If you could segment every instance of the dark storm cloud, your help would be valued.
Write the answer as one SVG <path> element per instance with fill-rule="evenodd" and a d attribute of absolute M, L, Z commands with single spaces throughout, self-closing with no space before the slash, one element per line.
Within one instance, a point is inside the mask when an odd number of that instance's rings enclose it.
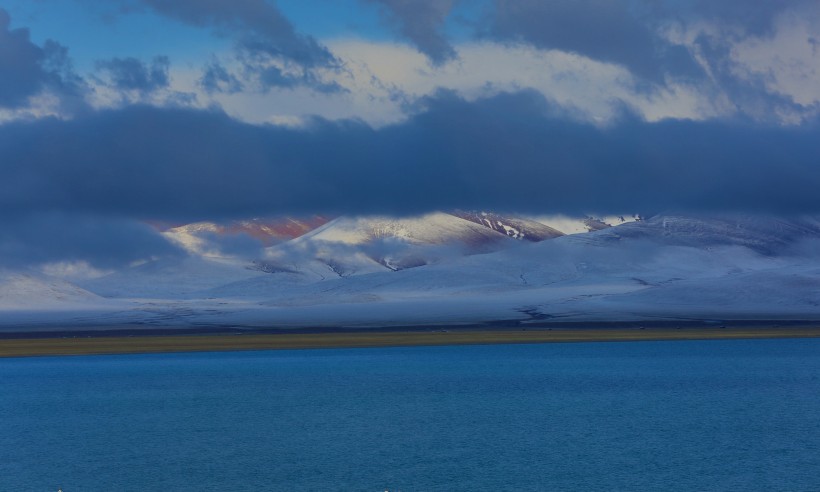
<path fill-rule="evenodd" d="M 410 41 L 435 64 L 441 64 L 456 57 L 456 52 L 447 40 L 443 30 L 444 23 L 457 0 L 366 0 L 370 3 L 381 5 L 382 14 L 389 26 L 393 28 L 398 34 Z"/>
<path fill-rule="evenodd" d="M 55 212 L 14 215 L 0 215 L 0 267 L 40 264 L 57 261 L 85 261 L 98 268 L 113 268 L 123 266 L 135 261 L 164 256 L 183 256 L 184 252 L 170 243 L 150 226 L 135 221 Z"/>
<path fill-rule="evenodd" d="M 159 89 L 167 88 L 170 82 L 169 73 L 170 62 L 167 56 L 158 56 L 153 59 L 150 65 L 132 57 L 111 59 L 97 62 L 96 67 L 107 76 L 108 84 L 119 90 L 128 91 L 137 91 L 145 93 L 149 93 Z"/>
<path fill-rule="evenodd" d="M 242 124 L 218 112 L 134 107 L 67 121 L 41 121 L 0 126 L 0 215 L 55 210 L 89 214 L 109 214 L 139 218 L 188 220 L 314 212 L 409 213 L 455 208 L 574 213 L 583 211 L 730 210 L 807 213 L 820 211 L 819 129 L 816 123 L 790 128 L 723 122 L 666 121 L 652 124 L 625 115 L 619 125 L 604 129 L 568 120 L 537 94 L 527 92 L 468 102 L 446 93 L 426 100 L 419 112 L 404 123 L 376 130 L 362 123 L 316 121 L 302 129 Z"/>
<path fill-rule="evenodd" d="M 84 105 L 82 94 L 84 87 L 82 81 L 71 70 L 66 48 L 55 42 L 50 40 L 41 47 L 32 43 L 28 29 L 22 28 L 10 29 L 11 18 L 7 12 L 0 7 L 0 107 L 13 109 L 28 106 L 30 96 L 35 96 L 48 89 L 61 98 L 66 110 L 75 110 Z"/>

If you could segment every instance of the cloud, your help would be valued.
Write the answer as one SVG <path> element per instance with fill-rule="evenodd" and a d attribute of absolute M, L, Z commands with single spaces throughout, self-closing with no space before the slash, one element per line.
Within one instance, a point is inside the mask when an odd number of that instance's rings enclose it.
<path fill-rule="evenodd" d="M 240 80 L 220 63 L 215 60 L 206 65 L 202 76 L 199 80 L 199 84 L 208 94 L 217 93 L 221 93 L 232 94 L 240 92 L 244 89 Z"/>
<path fill-rule="evenodd" d="M 213 29 L 218 35 L 230 37 L 235 41 L 237 58 L 243 65 L 243 72 L 239 74 L 230 73 L 223 66 L 221 71 L 212 65 L 206 67 L 203 77 L 203 84 L 212 84 L 205 87 L 218 87 L 227 82 L 230 90 L 239 90 L 240 85 L 230 83 L 231 79 L 244 78 L 257 84 L 264 90 L 274 87 L 308 86 L 324 92 L 341 87 L 323 82 L 316 76 L 315 69 L 339 68 L 339 62 L 330 51 L 312 36 L 297 32 L 292 24 L 273 3 L 263 0 L 237 0 L 227 1 L 177 0 L 172 2 L 161 0 L 135 0 L 159 14 L 193 26 Z M 269 75 L 274 70 L 278 76 Z"/>
<path fill-rule="evenodd" d="M 77 109 L 83 106 L 82 97 L 84 86 L 82 80 L 73 73 L 67 54 L 67 49 L 55 41 L 49 40 L 41 47 L 32 43 L 28 29 L 22 28 L 10 29 L 11 18 L 6 10 L 0 8 L 0 108 L 15 109 L 28 106 L 32 97 L 36 96 L 48 90 L 62 99 L 66 110 Z"/>
<path fill-rule="evenodd" d="M 603 128 L 571 120 L 537 93 L 521 92 L 468 102 L 448 92 L 426 99 L 408 121 L 376 130 L 361 122 L 314 120 L 302 129 L 242 124 L 219 112 L 138 107 L 107 111 L 70 121 L 41 121 L 0 126 L 0 209 L 5 215 L 60 210 L 80 214 L 156 219 L 185 220 L 322 212 L 339 213 L 412 214 L 431 210 L 460 208 L 545 213 L 624 210 L 647 214 L 660 210 L 738 210 L 795 213 L 820 212 L 820 171 L 815 160 L 820 151 L 817 122 L 794 128 L 727 122 L 665 121 L 651 124 L 625 114 L 619 124 Z"/>
<path fill-rule="evenodd" d="M 440 65 L 457 57 L 457 53 L 448 41 L 443 31 L 444 22 L 458 0 L 367 0 L 381 6 L 382 15 L 386 22 L 390 26 L 400 35 L 410 41 L 436 65 Z"/>
<path fill-rule="evenodd" d="M 102 269 L 121 267 L 136 261 L 145 260 L 155 257 L 184 255 L 183 251 L 170 243 L 150 226 L 133 220 L 58 212 L 2 215 L 3 226 L 0 230 L 0 267 L 16 267 L 60 262 L 83 263 Z"/>
<path fill-rule="evenodd" d="M 302 86 L 307 87 L 316 92 L 330 94 L 347 92 L 344 88 L 335 81 L 326 82 L 313 70 L 296 70 L 270 63 L 262 57 L 255 56 L 250 58 L 246 57 L 240 58 L 244 65 L 245 80 L 254 80 L 259 86 L 261 91 L 265 92 L 273 88 L 284 89 L 294 89 Z"/>
<path fill-rule="evenodd" d="M 505 91 L 517 91 L 525 88 L 539 91 L 552 101 L 576 113 L 579 118 L 600 122 L 610 121 L 625 105 L 635 109 L 644 119 L 683 118 L 704 119 L 720 114 L 710 98 L 687 85 L 670 84 L 652 91 L 636 87 L 635 81 L 626 68 L 555 50 L 540 50 L 527 45 L 508 46 L 492 42 L 458 44 L 458 61 L 446 64 L 431 70 L 423 56 L 408 47 L 393 44 L 347 41 L 332 43 L 333 50 L 345 60 L 353 77 L 346 85 L 368 113 L 362 112 L 355 114 L 380 125 L 387 119 L 404 120 L 407 114 L 402 111 L 421 97 L 431 95 L 441 88 L 451 89 L 470 100 Z M 304 101 L 302 107 L 309 107 L 310 101 Z M 286 103 L 282 102 L 277 108 L 284 108 Z"/>
<path fill-rule="evenodd" d="M 144 4 L 150 7 L 158 13 L 195 26 L 215 28 L 219 32 L 236 37 L 243 46 L 253 51 L 264 51 L 273 56 L 278 56 L 308 67 L 323 66 L 334 62 L 334 56 L 311 36 L 298 33 L 288 19 L 271 3 L 264 0 L 237 0 L 227 1 L 177 0 L 172 2 L 161 0 L 139 0 Z"/>
<path fill-rule="evenodd" d="M 784 67 L 776 57 L 768 59 L 763 71 L 757 66 L 748 66 L 757 55 L 742 49 L 753 44 L 764 52 L 777 38 L 784 39 L 783 31 L 794 31 L 793 26 L 784 26 L 783 17 L 796 17 L 815 24 L 820 12 L 816 2 L 793 0 L 778 2 L 749 2 L 738 0 L 715 2 L 703 0 L 631 0 L 620 2 L 601 0 L 561 0 L 546 2 L 535 0 L 496 0 L 478 32 L 483 38 L 506 42 L 524 42 L 543 49 L 557 49 L 625 67 L 639 79 L 635 90 L 649 92 L 670 84 L 684 84 L 694 87 L 724 107 L 724 111 L 758 120 L 798 121 L 816 114 L 816 109 L 797 104 L 791 94 L 802 95 L 811 84 L 806 80 L 799 87 L 789 86 L 793 93 L 783 94 L 783 79 L 797 80 L 801 68 L 812 64 L 811 57 L 802 56 L 797 63 Z M 810 46 L 812 32 L 798 43 Z M 775 85 L 770 82 L 771 77 L 780 79 Z M 785 78 L 777 75 L 782 71 L 788 72 Z M 737 58 L 742 50 L 747 59 Z"/>
<path fill-rule="evenodd" d="M 503 40 L 520 40 L 545 49 L 556 49 L 580 54 L 593 59 L 625 66 L 637 76 L 656 82 L 661 82 L 666 74 L 687 78 L 699 78 L 704 74 L 697 62 L 684 47 L 674 45 L 661 38 L 656 31 L 655 21 L 640 2 L 613 2 L 606 0 L 562 0 L 545 2 L 538 0 L 497 0 L 484 32 L 487 37 Z"/>
<path fill-rule="evenodd" d="M 45 53 L 43 49 L 30 42 L 28 29 L 18 29 L 10 30 L 10 17 L 5 10 L 0 9 L 0 105 L 12 108 L 21 106 L 27 103 L 29 97 L 41 91 L 51 77 L 43 68 L 42 64 L 45 58 Z"/>
<path fill-rule="evenodd" d="M 537 0 L 495 0 L 492 10 L 485 18 L 481 34 L 494 39 L 523 41 L 545 49 L 558 49 L 625 66 L 638 76 L 657 82 L 667 75 L 695 79 L 705 75 L 700 63 L 686 47 L 670 40 L 664 33 L 669 28 L 694 28 L 708 26 L 710 37 L 735 41 L 751 36 L 761 37 L 772 33 L 777 17 L 784 12 L 799 10 L 811 5 L 810 0 L 791 0 L 779 2 L 750 2 L 743 0 L 728 0 L 717 2 L 706 0 L 632 0 L 617 2 L 602 0 L 561 0 L 545 2 Z"/>
<path fill-rule="evenodd" d="M 758 79 L 767 92 L 787 97 L 796 104 L 803 106 L 810 106 L 820 103 L 820 57 L 818 57 L 818 42 L 815 36 L 820 36 L 820 8 L 813 15 L 793 13 L 777 17 L 769 34 L 763 37 L 751 37 L 735 44 L 729 55 L 734 62 L 732 68 L 735 72 L 748 79 Z"/>
<path fill-rule="evenodd" d="M 685 41 L 704 63 L 712 80 L 728 94 L 732 103 L 738 106 L 741 111 L 756 119 L 771 119 L 773 114 L 785 121 L 795 122 L 807 116 L 817 115 L 819 99 L 816 84 L 816 72 L 820 67 L 812 46 L 812 37 L 820 33 L 820 3 L 782 11 L 757 29 L 766 31 L 744 36 L 730 30 L 721 31 L 709 26 L 692 28 L 687 35 L 689 39 Z"/>
<path fill-rule="evenodd" d="M 664 19 L 671 19 L 676 18 L 688 23 L 707 22 L 716 23 L 731 28 L 736 36 L 763 36 L 771 33 L 778 15 L 790 10 L 798 10 L 815 3 L 811 0 L 790 0 L 755 2 L 749 2 L 745 0 L 724 0 L 717 2 L 706 0 L 669 0 L 654 3 L 644 0 L 647 5 L 651 6 L 653 14 Z"/>
<path fill-rule="evenodd" d="M 107 84 L 121 91 L 135 91 L 143 93 L 149 93 L 169 86 L 169 72 L 170 62 L 167 56 L 158 56 L 153 58 L 150 66 L 140 60 L 132 57 L 122 58 L 114 58 L 97 62 L 96 68 L 107 75 Z"/>

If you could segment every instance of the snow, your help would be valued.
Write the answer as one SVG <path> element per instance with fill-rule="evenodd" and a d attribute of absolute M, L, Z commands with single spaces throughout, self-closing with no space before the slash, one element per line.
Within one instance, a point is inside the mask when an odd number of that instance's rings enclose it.
<path fill-rule="evenodd" d="M 566 234 L 582 234 L 610 226 L 616 226 L 633 222 L 639 220 L 638 216 L 633 214 L 617 215 L 609 215 L 598 217 L 590 215 L 579 217 L 572 217 L 559 214 L 554 215 L 547 215 L 532 217 L 533 220 L 553 228 Z"/>
<path fill-rule="evenodd" d="M 197 235 L 203 230 L 189 230 L 185 228 L 176 228 L 161 233 L 173 243 L 179 246 L 189 253 L 206 256 L 217 256 L 217 250 L 204 238 Z"/>
<path fill-rule="evenodd" d="M 98 296 L 73 284 L 63 280 L 34 272 L 20 272 L 0 271 L 0 310 L 42 309 L 46 310 L 66 308 L 75 305 L 83 305 L 95 303 L 102 301 Z"/>
<path fill-rule="evenodd" d="M 375 239 L 388 238 L 398 238 L 412 243 L 441 244 L 455 241 L 468 242 L 483 242 L 497 240 L 500 234 L 486 227 L 481 226 L 446 213 L 436 212 L 419 217 L 401 218 L 379 217 L 340 217 L 296 240 L 297 242 L 306 241 L 322 241 L 349 244 L 362 244 Z"/>
<path fill-rule="evenodd" d="M 820 319 L 820 221 L 810 217 L 795 219 L 729 216 L 709 218 L 669 215 L 533 243 L 514 241 L 481 225 L 442 213 L 413 219 L 339 218 L 301 237 L 268 249 L 262 263 L 194 255 L 154 261 L 96 278 L 83 279 L 72 283 L 41 274 L 5 272 L 0 275 L 0 326 L 19 322 L 24 311 L 28 323 L 54 321 L 59 310 L 75 313 L 59 319 L 63 324 L 96 325 L 137 323 L 141 326 L 238 325 L 247 326 L 335 326 L 418 325 L 442 323 L 480 323 L 498 320 L 539 321 L 748 318 Z M 503 238 L 503 248 L 478 253 L 454 246 L 477 238 Z M 414 255 L 424 261 L 413 268 L 400 268 Z"/>
<path fill-rule="evenodd" d="M 78 282 L 79 285 L 105 298 L 120 298 L 173 299 L 197 297 L 197 292 L 240 280 L 267 275 L 262 271 L 251 269 L 252 265 L 245 261 L 219 258 L 189 256 L 181 258 L 172 258 L 149 262 L 101 277 Z"/>

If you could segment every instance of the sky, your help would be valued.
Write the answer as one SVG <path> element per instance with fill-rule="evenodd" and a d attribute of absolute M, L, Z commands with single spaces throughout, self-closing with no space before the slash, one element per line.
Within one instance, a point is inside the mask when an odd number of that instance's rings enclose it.
<path fill-rule="evenodd" d="M 174 252 L 146 223 L 317 213 L 406 215 L 457 208 L 534 214 L 651 213 L 667 211 L 820 214 L 820 3 L 813 0 L 623 0 L 109 0 L 0 0 L 0 256 L 7 262 L 42 262 L 67 258 L 113 265 Z"/>

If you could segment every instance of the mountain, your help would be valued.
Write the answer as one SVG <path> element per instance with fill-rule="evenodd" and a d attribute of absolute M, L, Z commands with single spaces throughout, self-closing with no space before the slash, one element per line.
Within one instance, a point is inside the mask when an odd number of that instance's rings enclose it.
<path fill-rule="evenodd" d="M 520 240 L 487 226 L 450 214 L 438 213 L 416 218 L 339 217 L 299 237 L 266 248 L 260 261 L 193 255 L 151 261 L 73 285 L 43 277 L 6 277 L 0 284 L 0 300 L 6 306 L 49 306 L 90 304 L 110 306 L 106 312 L 83 318 L 100 324 L 133 323 L 162 326 L 217 325 L 269 326 L 377 326 L 407 324 L 579 321 L 607 320 L 820 319 L 820 220 L 816 217 L 789 218 L 741 215 L 699 216 L 676 214 L 659 215 L 590 232 L 565 235 L 537 242 Z M 513 221 L 496 220 L 512 228 Z"/>
<path fill-rule="evenodd" d="M 192 256 L 157 259 L 129 267 L 102 277 L 76 281 L 80 286 L 106 298 L 174 299 L 195 297 L 198 292 L 233 282 L 250 278 L 264 274 L 245 261 L 211 257 Z"/>
<path fill-rule="evenodd" d="M 379 242 L 390 241 L 407 245 L 442 245 L 457 246 L 468 255 L 498 249 L 499 234 L 510 238 L 536 242 L 561 236 L 562 232 L 537 221 L 490 212 L 456 211 L 449 213 L 432 213 L 421 217 L 401 218 L 379 217 L 339 217 L 334 219 L 318 215 L 300 218 L 284 217 L 217 222 L 207 221 L 174 226 L 166 224 L 153 224 L 169 239 L 195 255 L 218 257 L 241 255 L 250 256 L 257 254 L 260 247 L 270 247 L 306 235 L 316 241 L 339 244 L 372 246 Z M 422 259 L 417 259 L 415 254 L 387 266 L 383 258 L 373 258 L 378 262 L 391 268 L 398 268 L 427 263 Z M 268 266 L 262 268 L 277 269 Z"/>
<path fill-rule="evenodd" d="M 467 211 L 455 210 L 452 215 L 484 226 L 513 238 L 536 242 L 562 236 L 565 233 L 541 223 L 533 220 L 502 215 L 490 212 L 485 212 Z"/>
<path fill-rule="evenodd" d="M 487 244 L 499 241 L 506 235 L 483 225 L 447 213 L 437 212 L 418 217 L 402 218 L 376 217 L 340 217 L 302 237 L 300 240 L 317 240 L 350 244 L 361 244 L 386 239 L 396 239 L 416 244 L 447 244 L 458 243 L 468 246 L 479 248 Z"/>
<path fill-rule="evenodd" d="M 772 216 L 728 215 L 706 217 L 677 215 L 658 215 L 639 222 L 628 223 L 616 228 L 601 230 L 598 234 L 578 236 L 580 240 L 589 240 L 599 242 L 617 241 L 625 238 L 651 240 L 665 244 L 696 247 L 711 247 L 723 245 L 732 245 L 743 246 L 765 255 L 776 255 L 796 246 L 802 241 L 820 237 L 820 218 L 807 216 L 786 219 Z"/>
<path fill-rule="evenodd" d="M 259 218 L 218 222 L 199 222 L 176 226 L 155 225 L 168 238 L 188 251 L 199 255 L 222 256 L 229 253 L 232 245 L 238 238 L 245 238 L 255 240 L 263 246 L 269 246 L 296 238 L 327 223 L 331 218 L 319 215 L 302 217 L 281 217 Z"/>
<path fill-rule="evenodd" d="M 318 261 L 340 276 L 374 272 L 384 270 L 398 270 L 415 267 L 439 261 L 449 257 L 490 252 L 501 248 L 509 239 L 506 235 L 485 226 L 445 213 L 439 212 L 411 218 L 365 217 L 339 217 L 316 229 L 283 245 L 268 248 L 264 264 L 267 269 L 293 271 L 306 268 L 293 263 L 293 257 L 303 261 L 308 258 Z"/>
<path fill-rule="evenodd" d="M 20 272 L 0 271 L 0 310 L 32 309 L 41 310 L 68 308 L 74 305 L 84 305 L 102 300 L 97 295 L 64 280 L 33 272 Z"/>
<path fill-rule="evenodd" d="M 518 246 L 483 254 L 459 256 L 415 268 L 297 281 L 293 274 L 261 276 L 213 289 L 207 294 L 226 299 L 253 299 L 259 304 L 253 309 L 231 312 L 229 318 L 250 325 L 275 322 L 286 326 L 323 325 L 378 326 L 396 324 L 479 323 L 502 320 L 513 322 L 650 320 L 771 319 L 820 319 L 820 234 L 805 228 L 812 220 L 771 221 L 762 217 L 753 230 L 750 224 L 738 233 L 738 223 L 745 224 L 745 219 L 662 216 L 585 234 L 571 235 L 537 243 L 517 242 Z M 756 247 L 784 231 L 804 231 L 789 237 L 776 248 L 763 251 Z"/>
<path fill-rule="evenodd" d="M 530 219 L 534 221 L 548 226 L 565 234 L 580 234 L 591 232 L 642 220 L 641 216 L 632 214 L 634 215 L 614 215 L 610 216 L 596 217 L 589 215 L 585 216 L 571 217 L 560 215 L 538 216 Z"/>

